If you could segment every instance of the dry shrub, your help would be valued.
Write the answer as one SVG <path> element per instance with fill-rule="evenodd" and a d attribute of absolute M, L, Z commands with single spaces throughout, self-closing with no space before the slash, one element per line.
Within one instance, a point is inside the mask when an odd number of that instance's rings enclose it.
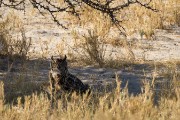
<path fill-rule="evenodd" d="M 92 9 L 92 8 L 87 7 L 82 14 L 80 23 L 82 27 L 86 28 L 85 29 L 85 32 L 83 33 L 76 30 L 73 31 L 73 35 L 75 40 L 75 46 L 76 48 L 81 50 L 83 54 L 81 55 L 81 59 L 88 64 L 98 64 L 99 66 L 103 66 L 105 62 L 105 58 L 104 57 L 106 48 L 105 44 L 108 39 L 108 35 L 111 28 L 111 24 L 112 24 L 108 19 L 104 19 L 104 15 L 102 13 Z M 93 11 L 93 15 L 92 13 Z"/>
<path fill-rule="evenodd" d="M 180 5 L 179 7 L 180 1 L 178 0 L 152 0 L 151 5 L 152 7 L 158 9 L 156 10 L 160 10 L 158 12 L 154 12 L 143 7 L 141 7 L 136 4 L 132 5 L 129 7 L 125 8 L 117 13 L 116 13 L 119 20 L 123 20 L 120 24 L 125 28 L 125 31 L 122 29 L 123 32 L 126 32 L 127 35 L 130 35 L 134 33 L 139 33 L 139 35 L 143 38 L 150 39 L 153 37 L 155 28 L 156 29 L 165 29 L 173 25 L 180 25 L 179 21 L 180 17 Z M 75 23 L 80 25 L 81 27 L 86 28 L 93 28 L 99 23 L 103 26 L 101 30 L 101 32 L 106 31 L 106 27 L 110 25 L 111 28 L 114 25 L 110 22 L 106 22 L 110 20 L 110 18 L 105 14 L 100 13 L 100 12 L 82 4 L 82 6 L 86 6 L 79 9 L 82 9 L 80 18 L 80 22 L 78 19 L 73 19 Z M 119 0 L 121 1 L 113 1 L 113 4 L 116 4 L 116 2 L 122 2 L 122 4 L 124 0 Z M 141 2 L 148 2 L 148 0 L 141 0 Z M 103 0 L 99 1 L 103 3 Z"/>
<path fill-rule="evenodd" d="M 0 55 L 3 56 L 9 56 L 11 60 L 12 59 L 18 57 L 26 59 L 26 56 L 30 47 L 31 43 L 31 39 L 28 40 L 25 35 L 25 33 L 21 19 L 13 12 L 12 13 L 10 12 L 5 20 L 0 22 L 0 44 L 1 44 L 0 48 L 1 50 Z"/>
<path fill-rule="evenodd" d="M 2 81 L 0 81 L 0 116 L 3 109 L 4 99 L 4 85 Z"/>
<path fill-rule="evenodd" d="M 82 41 L 80 46 L 82 49 L 82 53 L 84 53 L 83 56 L 81 56 L 84 62 L 86 62 L 88 64 L 96 64 L 96 63 L 100 66 L 102 67 L 103 66 L 105 61 L 104 57 L 105 53 L 105 47 L 103 43 L 103 39 L 100 38 L 96 33 L 97 32 L 91 31 L 89 29 L 88 34 L 89 35 L 85 35 L 82 37 L 81 38 Z"/>
<path fill-rule="evenodd" d="M 0 23 L 0 51 L 1 49 L 0 54 L 2 55 L 6 55 L 8 52 L 8 45 L 7 41 L 8 37 L 8 31 L 6 30 L 6 26 L 7 26 L 9 21 L 8 20 L 8 19 Z"/>
<path fill-rule="evenodd" d="M 154 30 L 157 29 L 164 29 L 172 25 L 179 25 L 180 11 L 179 0 L 168 0 L 164 1 L 160 0 L 153 0 L 151 4 L 152 6 L 159 10 L 159 12 L 154 12 L 141 7 L 139 7 L 136 5 L 134 5 L 126 9 L 125 12 L 127 15 L 127 21 L 124 21 L 123 24 L 127 30 L 127 33 L 130 35 L 134 33 L 134 32 L 138 32 L 139 33 L 141 37 L 146 37 L 147 39 L 151 39 L 151 38 L 154 34 Z"/>
<path fill-rule="evenodd" d="M 83 8 L 83 11 L 81 15 L 81 20 L 79 21 L 80 27 L 83 27 L 84 31 L 79 31 L 75 28 L 73 32 L 72 33 L 75 40 L 75 44 L 74 48 L 76 48 L 79 53 L 78 55 L 81 54 L 81 55 L 80 59 L 87 64 L 97 64 L 102 67 L 109 63 L 112 59 L 111 60 L 111 53 L 108 53 L 109 55 L 106 54 L 108 45 L 112 46 L 111 47 L 115 46 L 119 46 L 124 47 L 127 53 L 127 59 L 132 60 L 134 59 L 134 55 L 132 51 L 129 43 L 128 43 L 126 38 L 124 38 L 124 36 L 119 34 L 120 31 L 117 29 L 113 27 L 113 24 L 108 17 L 108 16 L 87 6 L 88 7 Z M 121 58 L 121 56 L 117 56 L 115 57 Z M 117 62 L 119 60 L 118 58 Z"/>
<path fill-rule="evenodd" d="M 109 36 L 109 32 L 105 34 L 98 34 L 98 28 L 94 28 L 96 29 L 87 30 L 89 31 L 85 34 L 81 36 L 81 35 L 77 33 L 73 33 L 75 40 L 75 46 L 73 46 L 77 49 L 80 56 L 80 60 L 89 65 L 90 64 L 98 65 L 101 67 L 107 66 L 110 67 L 119 67 L 129 63 L 129 64 L 133 63 L 135 58 L 134 54 L 132 50 L 131 44 L 126 40 L 128 39 L 117 39 L 119 40 L 115 42 L 120 44 L 116 44 L 119 48 L 119 46 L 123 48 L 123 49 L 126 54 L 125 56 L 115 55 L 117 56 L 112 56 L 112 52 L 111 54 L 110 51 L 114 47 L 109 44 L 114 44 L 109 40 L 112 40 L 110 34 Z"/>

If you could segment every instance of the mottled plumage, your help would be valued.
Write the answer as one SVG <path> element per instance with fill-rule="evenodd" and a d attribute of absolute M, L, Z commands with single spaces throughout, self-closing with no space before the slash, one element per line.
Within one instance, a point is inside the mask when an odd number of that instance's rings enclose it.
<path fill-rule="evenodd" d="M 68 70 L 66 58 L 66 54 L 65 57 L 63 59 L 59 58 L 53 59 L 55 58 L 51 57 L 50 70 L 49 74 L 50 78 L 51 88 L 52 86 L 52 91 L 54 92 L 59 90 L 64 93 L 69 93 L 76 92 L 77 94 L 81 94 L 81 95 L 87 92 L 87 91 L 90 92 L 89 86 L 86 84 L 85 84 L 79 79 L 75 76 L 69 73 Z"/>

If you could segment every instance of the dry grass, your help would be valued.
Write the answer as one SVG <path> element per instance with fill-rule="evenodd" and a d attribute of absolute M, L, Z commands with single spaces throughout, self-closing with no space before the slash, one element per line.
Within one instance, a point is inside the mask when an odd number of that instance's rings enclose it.
<path fill-rule="evenodd" d="M 138 7 L 136 5 L 132 6 L 126 10 L 125 9 L 125 13 L 128 15 L 127 18 L 128 20 L 123 23 L 123 24 L 127 29 L 127 33 L 130 35 L 134 33 L 134 32 L 138 32 L 139 34 L 142 38 L 144 37 L 148 39 L 152 39 L 151 38 L 154 34 L 154 30 L 157 29 L 164 29 L 168 28 L 173 25 L 179 25 L 180 11 L 179 13 L 180 9 L 179 3 L 180 4 L 179 0 L 165 0 L 167 1 L 159 0 L 154 0 L 151 5 L 160 11 L 156 13 L 151 11 L 144 8 Z"/>
<path fill-rule="evenodd" d="M 106 47 L 104 43 L 105 39 L 105 36 L 103 35 L 102 34 L 99 38 L 99 36 L 96 30 L 98 30 L 97 29 L 93 30 L 88 30 L 88 33 L 85 35 L 81 36 L 77 34 L 74 33 L 74 37 L 76 42 L 75 46 L 78 46 L 81 50 L 82 55 L 81 56 L 81 60 L 87 64 L 97 64 L 102 67 L 103 66 L 105 62 L 105 58 L 104 58 Z"/>
<path fill-rule="evenodd" d="M 139 6 L 136 4 L 122 10 L 117 13 L 118 18 L 123 21 L 121 24 L 125 29 L 126 34 L 129 35 L 136 33 L 140 33 L 139 34 L 142 38 L 151 39 L 154 34 L 154 30 L 157 29 L 166 29 L 173 25 L 180 25 L 179 21 L 180 17 L 180 8 L 179 4 L 180 4 L 179 0 L 152 0 L 151 6 L 159 10 L 159 12 L 154 12 L 152 11 Z M 110 28 L 114 28 L 115 29 L 113 25 L 106 14 L 103 14 L 98 11 L 92 9 L 87 6 L 86 6 L 82 8 L 83 10 L 81 14 L 80 21 L 75 19 L 71 19 L 71 23 L 74 20 L 74 23 L 77 24 L 82 27 L 85 28 L 91 29 L 98 28 L 101 33 L 103 32 L 107 34 L 109 32 Z M 143 2 L 147 2 L 147 0 L 140 0 Z M 123 3 L 123 0 L 117 1 Z M 116 31 L 118 35 L 119 33 L 120 32 Z M 116 35 L 114 34 L 114 39 Z"/>
<path fill-rule="evenodd" d="M 25 33 L 23 26 L 23 23 L 20 17 L 17 16 L 14 12 L 10 12 L 7 17 L 7 18 L 0 22 L 0 37 L 1 35 L 0 42 L 0 46 L 1 50 L 0 55 L 7 56 L 11 59 L 17 58 L 18 57 L 26 59 L 27 58 L 27 54 L 29 50 L 31 43 L 31 39 L 27 39 Z"/>
<path fill-rule="evenodd" d="M 0 82 L 0 118 L 5 119 L 12 120 L 37 119 L 35 120 L 44 119 L 78 119 L 109 119 L 154 119 L 152 120 L 161 119 L 171 119 L 173 120 L 180 117 L 179 115 L 180 109 L 180 89 L 179 78 L 177 74 L 178 70 L 173 69 L 177 67 L 175 63 L 157 63 L 154 72 L 158 72 L 154 74 L 158 74 L 163 65 L 169 73 L 169 76 L 174 76 L 173 78 L 165 76 L 169 81 L 170 87 L 162 84 L 161 92 L 157 93 L 154 90 L 153 85 L 159 84 L 156 80 L 152 83 L 147 81 L 144 81 L 141 87 L 142 93 L 136 96 L 128 94 L 127 86 L 123 89 L 119 86 L 121 86 L 121 79 L 116 74 L 116 89 L 108 93 L 95 93 L 87 98 L 86 95 L 82 98 L 77 96 L 73 93 L 71 100 L 67 100 L 63 101 L 60 99 L 57 100 L 57 107 L 52 108 L 51 102 L 47 94 L 42 91 L 39 95 L 32 91 L 40 87 L 34 83 L 30 84 L 29 82 L 25 83 L 23 81 L 27 79 L 22 76 L 18 77 L 15 83 L 4 86 L 3 82 Z M 16 104 L 6 103 L 7 99 L 13 99 Z M 22 92 L 21 97 L 13 96 L 16 92 Z M 6 90 L 10 90 L 11 94 L 8 95 L 7 92 L 8 91 L 4 92 L 4 87 Z M 158 94 L 158 100 L 155 104 L 154 101 L 157 94 Z M 28 92 L 32 93 L 27 96 Z M 171 73 L 170 71 L 175 71 Z M 6 96 L 10 96 L 9 98 Z"/>
<path fill-rule="evenodd" d="M 71 100 L 67 101 L 66 107 L 61 100 L 57 100 L 57 106 L 54 108 L 51 107 L 51 102 L 48 98 L 46 94 L 42 93 L 38 95 L 37 94 L 33 94 L 29 96 L 25 96 L 23 103 L 20 97 L 16 100 L 17 104 L 13 105 L 9 105 L 4 103 L 3 85 L 2 81 L 0 85 L 1 92 L 0 95 L 0 117 L 3 119 L 13 120 L 36 119 L 36 120 L 43 119 L 75 119 L 73 120 L 80 119 L 96 119 L 94 120 L 103 119 L 154 119 L 152 120 L 161 119 L 172 119 L 174 120 L 180 117 L 179 113 L 180 111 L 180 88 L 176 86 L 173 87 L 175 91 L 173 92 L 177 99 L 173 99 L 170 97 L 163 96 L 159 101 L 159 106 L 154 105 L 154 92 L 151 88 L 151 86 L 148 82 L 144 82 L 142 89 L 142 93 L 137 96 L 133 96 L 129 95 L 126 88 L 120 89 L 121 81 L 116 75 L 116 80 L 117 86 L 116 90 L 115 90 L 110 93 L 106 93 L 102 96 L 97 95 L 93 97 L 93 95 L 88 98 L 84 97 L 84 99 L 79 97 L 74 94 Z"/>

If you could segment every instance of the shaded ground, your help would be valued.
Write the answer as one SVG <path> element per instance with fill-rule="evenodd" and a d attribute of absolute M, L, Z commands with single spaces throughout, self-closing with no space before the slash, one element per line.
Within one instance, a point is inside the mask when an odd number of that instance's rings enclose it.
<path fill-rule="evenodd" d="M 151 81 L 152 79 L 153 74 L 154 70 L 154 66 L 150 64 L 135 64 L 128 67 L 126 67 L 117 69 L 109 68 L 97 68 L 89 66 L 83 67 L 71 67 L 69 68 L 69 72 L 75 75 L 79 78 L 85 83 L 89 84 L 92 88 L 94 92 L 111 91 L 116 87 L 115 80 L 116 80 L 115 75 L 116 72 L 122 82 L 121 86 L 123 89 L 128 81 L 128 89 L 130 94 L 138 95 L 137 94 L 141 93 L 142 81 L 142 80 L 146 80 Z M 9 71 L 8 68 L 8 64 L 7 59 L 1 59 L 0 74 L 0 80 L 3 80 L 5 84 L 5 96 L 8 101 L 12 101 L 14 97 L 31 94 L 36 91 L 40 91 L 42 90 L 42 86 L 46 85 L 47 87 L 48 83 L 48 76 L 49 64 L 49 60 L 45 60 L 39 59 L 21 62 L 19 61 L 15 61 Z M 157 75 L 156 80 L 163 80 L 163 77 L 158 77 Z"/>

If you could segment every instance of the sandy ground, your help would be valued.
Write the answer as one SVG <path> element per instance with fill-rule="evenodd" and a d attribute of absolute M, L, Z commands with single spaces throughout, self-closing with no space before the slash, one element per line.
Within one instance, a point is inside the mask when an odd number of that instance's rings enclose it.
<path fill-rule="evenodd" d="M 28 56 L 33 59 L 34 58 L 45 57 L 49 58 L 51 55 L 68 54 L 72 54 L 75 56 L 81 55 L 83 54 L 79 46 L 75 45 L 75 41 L 72 34 L 73 31 L 76 31 L 78 34 L 83 35 L 86 33 L 89 28 L 83 28 L 80 26 L 69 25 L 68 31 L 62 28 L 52 21 L 50 17 L 40 15 L 37 11 L 33 12 L 32 8 L 27 8 L 26 13 L 20 12 L 15 12 L 14 14 L 18 13 L 17 14 L 22 17 L 21 18 L 24 24 L 25 36 L 26 34 L 27 39 L 31 39 L 32 40 L 32 44 L 29 51 L 28 52 Z M 180 27 L 174 26 L 172 26 L 165 30 L 156 30 L 152 40 L 147 40 L 147 39 L 143 37 L 142 40 L 139 34 L 134 34 L 130 36 L 128 36 L 127 41 L 132 45 L 129 45 L 130 49 L 132 52 L 136 60 L 144 60 L 159 61 L 176 60 L 180 60 Z M 117 59 L 118 58 L 128 57 L 127 49 L 120 46 L 114 46 L 109 44 L 105 44 L 106 48 L 104 50 L 105 54 L 105 58 Z M 114 32 L 110 31 L 110 36 L 114 36 L 115 38 L 119 37 Z M 65 20 L 60 21 L 60 22 L 65 24 L 66 25 L 68 24 L 68 20 L 63 19 Z M 4 16 L 2 17 L 6 18 L 7 14 L 3 14 Z M 16 37 L 16 33 L 12 33 L 15 37 Z"/>
<path fill-rule="evenodd" d="M 179 60 L 180 58 L 180 27 L 175 27 L 168 30 L 156 30 L 153 40 L 141 39 L 137 35 L 129 37 L 129 41 L 130 41 L 136 45 L 141 46 L 139 47 L 132 47 L 131 49 L 133 53 L 136 60 L 145 60 L 160 61 L 175 60 Z M 68 54 L 69 51 L 73 54 L 77 55 L 81 54 L 81 50 L 77 48 L 79 47 L 78 46 L 74 46 L 74 42 L 73 37 L 71 34 L 71 30 L 64 30 L 56 28 L 50 29 L 44 29 L 46 28 L 41 29 L 34 27 L 33 28 L 28 28 L 31 29 L 31 30 L 26 30 L 29 31 L 25 34 L 32 39 L 32 45 L 30 50 L 29 53 L 30 58 L 41 56 L 43 54 L 48 54 L 45 56 L 49 57 L 51 55 L 57 55 L 61 53 Z M 113 59 L 120 58 L 126 56 L 128 57 L 126 48 L 119 47 L 117 46 L 115 47 L 109 44 L 106 45 L 105 54 L 105 58 L 108 58 L 109 56 Z M 41 26 L 41 24 L 37 23 L 37 25 Z M 46 49 L 46 51 L 44 50 L 42 49 Z M 36 26 L 36 23 L 35 25 L 32 26 Z"/>
<path fill-rule="evenodd" d="M 68 30 L 63 29 L 51 20 L 48 16 L 44 16 L 40 15 L 37 11 L 35 13 L 31 9 L 33 8 L 28 8 L 25 14 L 22 12 L 16 12 L 21 18 L 24 24 L 25 34 L 27 38 L 32 40 L 32 44 L 30 49 L 28 52 L 28 56 L 33 59 L 41 57 L 45 57 L 49 58 L 51 55 L 68 54 L 72 54 L 75 56 L 82 55 L 82 52 L 79 46 L 75 45 L 75 41 L 72 32 L 75 31 L 79 34 L 82 35 L 86 34 L 89 28 L 83 28 L 80 26 L 74 26 L 73 24 L 69 24 Z M 143 37 L 142 40 L 139 34 L 134 34 L 126 38 L 130 45 L 129 46 L 136 60 L 144 60 L 159 61 L 176 60 L 180 60 L 180 27 L 176 26 L 172 26 L 165 30 L 156 30 L 152 40 L 149 40 Z M 114 46 L 110 44 L 105 44 L 106 48 L 104 50 L 105 54 L 105 58 L 117 59 L 118 58 L 128 57 L 127 49 L 120 46 Z M 121 39 L 116 33 L 110 30 L 110 36 L 114 36 L 114 38 Z M 61 23 L 68 24 L 68 20 L 62 20 Z M 16 37 L 16 33 L 12 33 L 15 37 Z M 4 14 L 4 18 L 8 15 Z"/>
<path fill-rule="evenodd" d="M 135 47 L 131 49 L 133 53 L 136 60 L 145 60 L 160 61 L 175 60 L 179 60 L 180 58 L 180 53 L 179 55 L 180 49 L 180 27 L 174 27 L 176 28 L 171 28 L 171 30 L 157 30 L 154 37 L 155 38 L 154 40 L 140 39 L 139 40 L 138 35 L 129 39 L 132 42 L 141 47 Z M 52 30 L 47 29 L 49 30 L 42 29 L 44 30 L 37 29 L 39 30 L 34 30 L 28 31 L 28 32 L 27 36 L 32 38 L 32 47 L 30 51 L 29 52 L 30 57 L 38 56 L 42 54 L 43 54 L 43 49 L 48 48 L 48 50 L 44 51 L 45 52 L 47 53 L 48 57 L 51 55 L 57 55 L 61 53 L 68 54 L 69 51 L 73 54 L 79 55 L 81 52 L 78 48 L 78 46 L 74 46 L 73 39 L 73 38 L 68 31 L 64 30 L 56 30 L 58 29 Z M 105 54 L 105 58 L 109 58 L 109 56 L 113 59 L 120 58 L 126 56 L 128 57 L 126 48 L 119 47 L 115 47 L 109 44 L 106 45 Z M 57 48 L 62 46 L 63 43 L 63 48 L 60 48 L 61 51 L 58 51 Z M 36 37 L 39 36 L 39 38 Z"/>

